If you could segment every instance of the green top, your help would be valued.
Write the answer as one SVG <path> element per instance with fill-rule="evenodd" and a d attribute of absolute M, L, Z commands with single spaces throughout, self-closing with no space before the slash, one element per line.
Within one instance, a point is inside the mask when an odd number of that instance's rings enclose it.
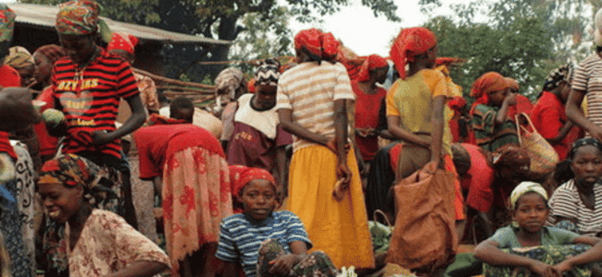
<path fill-rule="evenodd" d="M 579 234 L 562 229 L 554 227 L 543 226 L 542 229 L 542 235 L 541 242 L 542 246 L 548 246 L 572 244 L 575 239 L 580 236 Z M 498 229 L 493 236 L 488 239 L 499 243 L 499 248 L 518 248 L 523 247 L 519 242 L 516 234 L 519 230 L 519 227 L 515 226 L 511 225 Z"/>
<path fill-rule="evenodd" d="M 475 107 L 471 124 L 473 130 L 477 145 L 488 151 L 493 152 L 504 145 L 511 144 L 519 145 L 519 141 L 514 120 L 508 117 L 504 123 L 497 125 L 495 123 L 495 119 L 500 108 L 484 105 L 485 104 L 480 104 Z"/>

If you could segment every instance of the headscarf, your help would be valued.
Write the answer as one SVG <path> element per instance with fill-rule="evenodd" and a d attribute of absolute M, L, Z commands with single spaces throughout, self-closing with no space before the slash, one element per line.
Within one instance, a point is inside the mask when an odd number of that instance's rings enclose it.
<path fill-rule="evenodd" d="M 405 70 L 406 63 L 415 61 L 415 56 L 425 53 L 433 47 L 437 45 L 437 40 L 434 34 L 429 29 L 421 27 L 416 27 L 412 28 L 407 28 L 402 30 L 396 38 L 390 51 L 390 56 L 394 63 L 400 75 L 400 78 L 405 79 L 406 75 Z"/>
<path fill-rule="evenodd" d="M 67 54 L 63 49 L 62 47 L 54 44 L 48 44 L 50 45 L 45 45 L 38 48 L 33 54 L 38 53 L 43 55 L 46 56 L 51 64 L 54 65 L 54 63 L 61 58 L 67 56 Z"/>
<path fill-rule="evenodd" d="M 319 61 L 325 60 L 329 61 L 333 61 L 336 57 L 339 50 L 340 43 L 337 41 L 331 33 L 325 33 L 320 30 L 313 28 L 300 31 L 294 38 L 295 50 L 305 50 L 312 60 Z"/>
<path fill-rule="evenodd" d="M 0 58 L 2 58 L 7 54 L 13 34 L 16 15 L 10 8 L 4 4 L 0 4 Z"/>
<path fill-rule="evenodd" d="M 543 88 L 544 91 L 550 91 L 558 87 L 562 81 L 566 81 L 569 82 L 569 76 L 572 70 L 572 64 L 568 63 L 564 65 L 551 71 L 547 77 L 544 83 Z"/>
<path fill-rule="evenodd" d="M 505 79 L 509 85 L 509 88 L 513 89 L 511 90 L 518 91 L 520 88 L 520 86 L 517 80 L 513 78 L 509 77 L 505 77 Z"/>
<path fill-rule="evenodd" d="M 60 5 L 60 10 L 56 17 L 55 28 L 59 34 L 74 35 L 86 35 L 93 34 L 98 31 L 105 42 L 109 43 L 111 40 L 111 33 L 103 19 L 99 19 L 99 15 L 103 8 L 101 5 L 93 1 L 87 0 L 76 0 L 67 2 Z"/>
<path fill-rule="evenodd" d="M 267 59 L 256 70 L 254 79 L 255 81 L 254 86 L 262 85 L 273 86 L 277 86 L 278 80 L 280 76 L 279 69 L 280 65 L 278 61 L 274 59 Z"/>
<path fill-rule="evenodd" d="M 573 159 L 575 154 L 578 149 L 584 146 L 588 146 L 588 145 L 596 147 L 601 153 L 602 151 L 602 143 L 598 140 L 594 138 L 588 137 L 584 138 L 579 139 L 572 144 L 571 149 L 568 156 L 568 159 L 571 160 Z"/>
<path fill-rule="evenodd" d="M 34 66 L 35 63 L 30 52 L 26 48 L 19 46 L 14 46 L 9 49 L 9 53 L 4 60 L 4 64 L 8 65 L 18 70 L 24 68 L 28 66 Z"/>
<path fill-rule="evenodd" d="M 241 194 L 243 189 L 250 181 L 258 179 L 263 179 L 269 181 L 273 186 L 276 190 L 276 183 L 274 178 L 267 170 L 259 168 L 255 168 L 238 165 L 233 165 L 229 167 L 230 178 L 234 207 L 234 213 L 242 213 L 243 209 L 240 199 Z"/>
<path fill-rule="evenodd" d="M 102 178 L 100 168 L 92 162 L 82 157 L 72 154 L 68 154 L 56 157 L 44 163 L 41 169 L 40 176 L 38 182 L 40 184 L 60 184 L 69 187 L 83 186 L 85 193 L 84 197 L 88 203 L 95 207 L 101 204 L 108 198 L 117 198 L 114 192 L 107 186 L 102 186 L 102 181 L 106 181 L 106 178 Z"/>
<path fill-rule="evenodd" d="M 237 68 L 231 67 L 223 70 L 219 73 L 215 80 L 215 91 L 216 95 L 225 92 L 229 95 L 231 99 L 235 99 L 236 94 L 236 90 L 242 85 L 244 85 L 244 79 L 243 72 Z"/>
<path fill-rule="evenodd" d="M 363 63 L 356 80 L 360 82 L 368 81 L 369 80 L 371 76 L 370 72 L 373 70 L 385 67 L 388 67 L 389 65 L 385 59 L 378 55 L 374 54 L 369 56 L 368 56 Z"/>
<path fill-rule="evenodd" d="M 107 45 L 107 51 L 116 50 L 123 50 L 135 56 L 135 47 L 138 43 L 138 39 L 134 36 L 130 34 L 123 32 L 114 32 L 112 36 L 111 42 Z"/>
<path fill-rule="evenodd" d="M 511 85 L 502 75 L 496 72 L 487 72 L 478 78 L 473 84 L 470 94 L 470 96 L 476 98 L 476 100 L 471 109 L 471 115 L 473 112 L 475 107 L 480 104 L 489 104 L 489 94 L 497 91 L 505 89 L 510 87 Z"/>
<path fill-rule="evenodd" d="M 525 194 L 530 192 L 534 192 L 540 195 L 547 201 L 548 199 L 548 195 L 545 189 L 538 183 L 527 181 L 522 181 L 519 185 L 515 187 L 511 194 L 510 199 L 510 203 L 512 211 L 516 208 L 516 204 L 519 199 Z"/>

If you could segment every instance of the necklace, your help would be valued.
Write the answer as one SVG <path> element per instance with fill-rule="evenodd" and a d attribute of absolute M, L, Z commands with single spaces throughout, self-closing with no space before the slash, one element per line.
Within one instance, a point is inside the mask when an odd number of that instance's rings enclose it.
<path fill-rule="evenodd" d="M 81 67 L 79 66 L 76 68 L 74 77 L 73 82 L 76 83 L 78 88 L 81 88 L 83 85 L 82 81 L 84 77 L 84 73 L 88 65 L 94 61 L 100 53 L 100 49 L 96 46 L 95 51 L 88 61 L 84 63 Z"/>

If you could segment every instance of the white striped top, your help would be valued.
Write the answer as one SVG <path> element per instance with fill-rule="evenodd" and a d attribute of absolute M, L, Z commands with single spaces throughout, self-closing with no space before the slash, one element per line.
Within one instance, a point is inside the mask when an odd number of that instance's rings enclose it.
<path fill-rule="evenodd" d="M 587 103 L 587 118 L 595 124 L 602 127 L 602 58 L 596 53 L 589 56 L 580 63 L 576 68 L 574 78 L 572 82 L 572 87 L 573 89 L 586 91 Z"/>
<path fill-rule="evenodd" d="M 317 62 L 306 62 L 298 65 L 285 72 L 280 78 L 278 83 L 277 100 L 277 110 L 282 109 L 292 109 L 292 121 L 299 124 L 304 128 L 316 134 L 322 135 L 330 138 L 334 138 L 335 129 L 334 128 L 334 101 L 341 99 L 355 100 L 355 96 L 351 87 L 349 77 L 346 68 L 340 63 L 332 64 L 328 62 L 323 62 L 319 66 Z M 301 139 L 295 136 L 293 146 L 294 151 L 315 144 Z"/>
<path fill-rule="evenodd" d="M 577 220 L 576 226 L 579 233 L 583 235 L 595 236 L 598 233 L 602 232 L 602 186 L 599 182 L 594 185 L 595 205 L 593 210 L 586 207 L 580 197 L 573 180 L 570 180 L 556 189 L 549 201 L 549 204 L 551 209 L 548 221 L 549 224 L 553 225 L 557 223 L 554 216 L 558 216 Z"/>

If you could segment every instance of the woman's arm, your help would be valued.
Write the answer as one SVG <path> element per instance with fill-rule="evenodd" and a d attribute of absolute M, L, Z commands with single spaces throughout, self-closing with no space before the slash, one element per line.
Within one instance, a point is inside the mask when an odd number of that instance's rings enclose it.
<path fill-rule="evenodd" d="M 512 266 L 525 267 L 542 276 L 553 276 L 552 266 L 548 265 L 544 263 L 530 258 L 503 252 L 498 248 L 499 244 L 491 239 L 489 239 L 480 243 L 475 249 L 473 253 L 476 258 L 488 264 L 498 266 Z"/>
<path fill-rule="evenodd" d="M 573 123 L 589 132 L 591 136 L 599 140 L 602 140 L 602 128 L 587 119 L 584 114 L 580 106 L 587 91 L 572 89 L 569 95 L 566 105 L 566 112 L 568 119 L 572 121 Z"/>
<path fill-rule="evenodd" d="M 586 236 L 579 236 L 572 242 L 575 244 L 586 244 L 594 246 L 587 251 L 583 253 L 576 256 L 573 256 L 554 266 L 554 269 L 561 273 L 565 272 L 571 269 L 576 266 L 596 262 L 602 261 L 602 241 L 598 238 Z"/>
<path fill-rule="evenodd" d="M 93 132 L 93 145 L 102 145 L 122 137 L 133 132 L 134 131 L 144 124 L 147 116 L 146 110 L 138 94 L 125 99 L 129 105 L 132 112 L 132 114 L 124 124 L 118 129 L 112 132 L 106 133 L 107 132 L 97 131 Z"/>
<path fill-rule="evenodd" d="M 269 271 L 270 273 L 280 275 L 288 275 L 291 269 L 304 258 L 308 250 L 306 242 L 300 241 L 294 241 L 289 244 L 292 253 L 287 254 L 279 257 L 269 262 L 272 266 Z"/>
<path fill-rule="evenodd" d="M 407 131 L 400 127 L 400 116 L 387 116 L 388 130 L 391 135 L 394 139 L 402 140 L 402 141 L 411 143 L 427 148 L 431 146 L 431 142 L 423 139 L 416 135 L 412 133 Z"/>
<path fill-rule="evenodd" d="M 503 124 L 507 119 L 508 113 L 510 106 L 512 106 L 516 104 L 516 94 L 514 93 L 509 93 L 504 99 L 502 103 L 501 107 L 496 116 L 495 120 L 495 124 L 498 125 Z M 515 124 L 519 124 L 518 122 Z"/>
<path fill-rule="evenodd" d="M 329 141 L 326 137 L 313 133 L 303 127 L 297 123 L 292 122 L 292 110 L 288 109 L 281 109 L 277 111 L 279 116 L 279 120 L 281 125 L 283 129 L 293 135 L 305 140 L 325 146 L 326 146 Z"/>
<path fill-rule="evenodd" d="M 139 261 L 133 263 L 124 269 L 112 274 L 107 275 L 104 277 L 151 277 L 167 270 L 169 267 L 163 263 L 147 261 Z"/>
<path fill-rule="evenodd" d="M 556 143 L 560 143 L 566 136 L 569 132 L 574 126 L 574 125 L 571 121 L 567 121 L 560 129 L 558 134 L 556 137 L 549 139 L 547 139 L 548 142 L 553 144 Z"/>

